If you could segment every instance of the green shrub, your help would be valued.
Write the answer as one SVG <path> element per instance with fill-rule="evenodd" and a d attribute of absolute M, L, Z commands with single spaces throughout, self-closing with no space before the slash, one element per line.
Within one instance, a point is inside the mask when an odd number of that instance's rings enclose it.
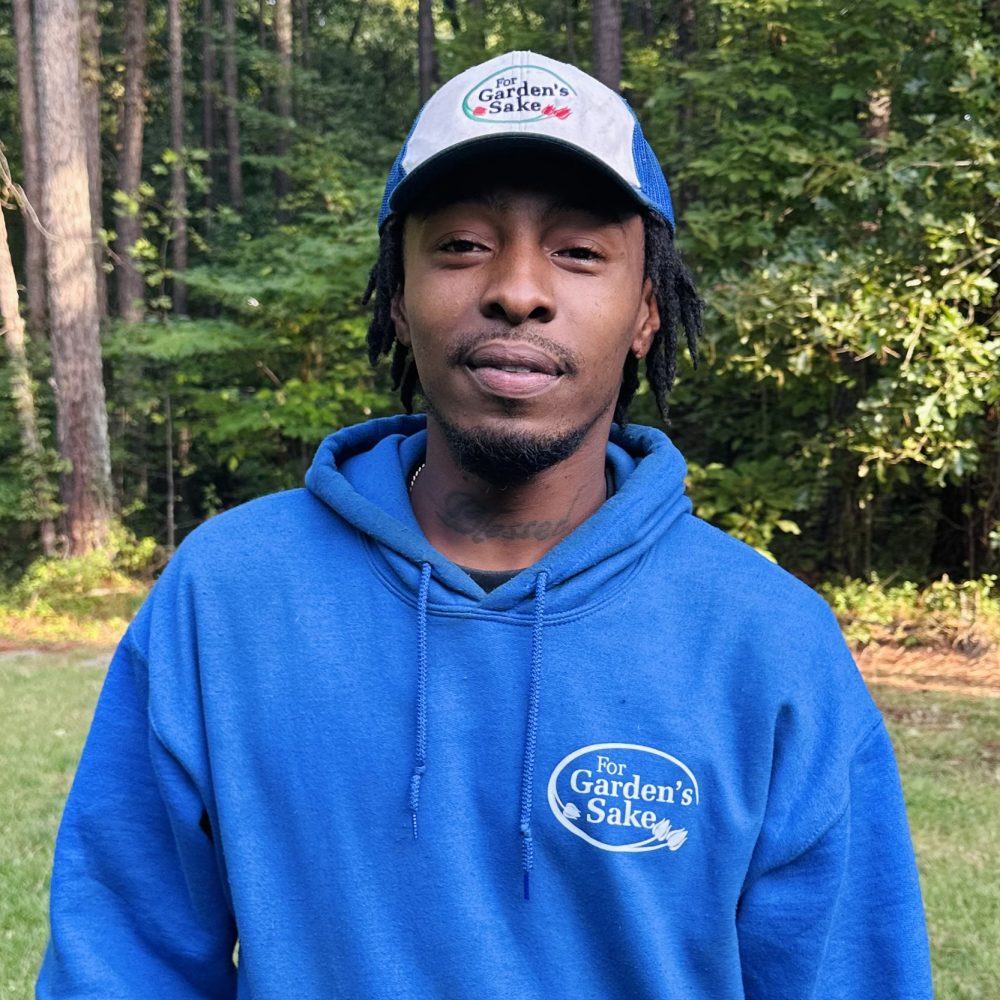
<path fill-rule="evenodd" d="M 158 548 L 153 538 L 138 539 L 121 526 L 114 526 L 107 547 L 83 556 L 68 558 L 39 558 L 32 563 L 21 578 L 6 594 L 2 604 L 9 610 L 27 612 L 40 618 L 65 615 L 104 618 L 131 617 L 148 587 L 143 578 L 149 578 L 158 561 Z"/>
<path fill-rule="evenodd" d="M 891 586 L 875 577 L 870 581 L 850 579 L 822 585 L 819 589 L 837 614 L 849 642 L 862 646 L 871 643 L 900 643 L 907 646 L 948 646 L 972 653 L 980 652 L 1000 641 L 1000 594 L 997 590 L 997 576 L 988 575 L 976 580 L 955 583 L 945 577 L 923 587 L 909 580 Z"/>

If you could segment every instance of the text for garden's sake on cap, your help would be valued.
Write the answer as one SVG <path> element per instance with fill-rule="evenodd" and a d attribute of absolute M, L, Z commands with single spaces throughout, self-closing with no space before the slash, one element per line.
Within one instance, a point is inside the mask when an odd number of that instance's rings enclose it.
<path fill-rule="evenodd" d="M 466 93 L 462 103 L 462 111 L 471 119 L 486 125 L 534 122 L 548 118 L 563 121 L 572 115 L 577 92 L 568 81 L 547 68 L 537 65 L 515 66 L 499 74 L 495 72 L 483 78 Z"/>
<path fill-rule="evenodd" d="M 507 137 L 538 138 L 584 153 L 590 160 L 612 171 L 633 190 L 641 189 L 633 152 L 635 118 L 620 96 L 573 66 L 530 52 L 513 52 L 468 69 L 443 85 L 423 108 L 400 156 L 401 178 L 410 174 L 423 164 L 482 140 Z"/>

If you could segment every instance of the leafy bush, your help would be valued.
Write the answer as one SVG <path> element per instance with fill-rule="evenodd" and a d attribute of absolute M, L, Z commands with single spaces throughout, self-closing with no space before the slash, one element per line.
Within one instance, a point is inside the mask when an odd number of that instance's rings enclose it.
<path fill-rule="evenodd" d="M 997 577 L 988 575 L 979 579 L 956 583 L 945 577 L 923 587 L 910 581 L 889 586 L 876 577 L 869 581 L 850 579 L 822 585 L 819 589 L 836 613 L 849 642 L 863 646 L 873 643 L 900 643 L 906 646 L 948 646 L 974 654 L 1000 642 L 1000 594 L 997 590 Z"/>
<path fill-rule="evenodd" d="M 86 618 L 127 618 L 134 614 L 148 587 L 141 577 L 148 577 L 159 561 L 159 551 L 153 538 L 137 539 L 122 527 L 116 526 L 107 547 L 84 556 L 69 558 L 40 558 L 33 562 L 22 577 L 7 593 L 2 603 L 7 610 L 28 613 L 39 619 L 63 616 Z"/>
<path fill-rule="evenodd" d="M 696 514 L 750 545 L 767 558 L 775 561 L 770 549 L 777 532 L 794 535 L 801 534 L 798 524 L 787 516 L 789 512 L 803 509 L 806 499 L 802 491 L 789 477 L 787 464 L 779 457 L 755 461 L 737 461 L 731 468 L 715 462 L 703 466 L 693 462 L 689 464 L 688 486 L 692 496 Z"/>

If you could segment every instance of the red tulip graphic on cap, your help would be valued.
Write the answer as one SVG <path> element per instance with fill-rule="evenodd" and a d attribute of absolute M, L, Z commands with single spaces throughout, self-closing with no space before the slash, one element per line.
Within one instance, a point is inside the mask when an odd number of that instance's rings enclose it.
<path fill-rule="evenodd" d="M 473 114 L 477 116 L 481 116 L 486 114 L 487 109 L 483 106 L 478 106 L 473 109 Z"/>

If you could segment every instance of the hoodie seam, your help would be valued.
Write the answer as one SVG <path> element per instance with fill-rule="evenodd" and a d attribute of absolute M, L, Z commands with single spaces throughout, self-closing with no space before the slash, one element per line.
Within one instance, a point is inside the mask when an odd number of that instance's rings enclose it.
<path fill-rule="evenodd" d="M 534 615 L 531 609 L 532 591 L 523 596 L 524 611 L 517 608 L 483 608 L 473 603 L 475 599 L 461 593 L 461 598 L 469 602 L 469 606 L 446 605 L 429 601 L 427 606 L 428 614 L 436 617 L 465 620 L 496 621 L 532 627 Z M 568 624 L 590 616 L 613 602 L 638 574 L 643 571 L 651 555 L 648 550 L 641 553 L 622 574 L 621 582 L 601 590 L 599 598 L 592 600 L 578 608 L 546 615 L 546 627 Z M 358 532 L 370 568 L 385 588 L 409 608 L 416 609 L 418 605 L 417 593 L 392 579 L 379 563 L 375 553 L 382 548 L 368 536 Z M 543 561 L 521 572 L 552 572 Z"/>

